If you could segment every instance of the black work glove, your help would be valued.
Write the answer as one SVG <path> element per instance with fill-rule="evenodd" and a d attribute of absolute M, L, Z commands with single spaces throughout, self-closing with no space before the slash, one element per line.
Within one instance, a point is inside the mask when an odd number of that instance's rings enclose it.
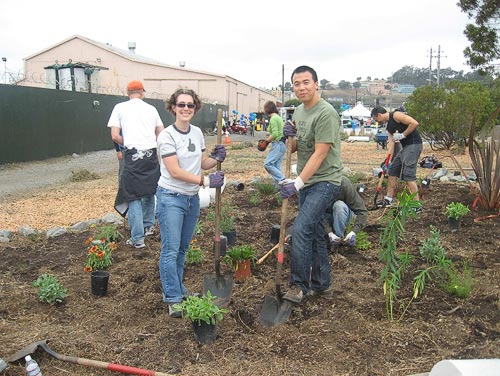
<path fill-rule="evenodd" d="M 224 162 L 226 155 L 226 150 L 224 146 L 225 145 L 218 144 L 217 143 L 209 156 L 219 162 Z"/>
<path fill-rule="evenodd" d="M 259 151 L 265 151 L 268 145 L 269 144 L 267 140 L 263 139 L 262 139 L 258 141 L 258 143 L 257 147 Z"/>

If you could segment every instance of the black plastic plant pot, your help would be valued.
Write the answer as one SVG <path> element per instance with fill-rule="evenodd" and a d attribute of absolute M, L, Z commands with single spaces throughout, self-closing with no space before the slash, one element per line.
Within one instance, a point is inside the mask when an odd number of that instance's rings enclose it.
<path fill-rule="evenodd" d="M 109 278 L 109 272 L 105 271 L 95 271 L 91 272 L 91 285 L 92 293 L 97 296 L 104 296 L 107 294 Z"/>
<path fill-rule="evenodd" d="M 204 321 L 194 321 L 192 325 L 196 342 L 200 344 L 208 344 L 212 342 L 216 339 L 216 324 L 208 324 Z"/>
<path fill-rule="evenodd" d="M 271 230 L 271 234 L 270 241 L 271 243 L 275 244 L 279 242 L 280 232 L 280 225 L 274 225 Z"/>
<path fill-rule="evenodd" d="M 224 230 L 223 235 L 227 237 L 227 243 L 229 246 L 233 246 L 236 245 L 236 230 L 232 229 L 234 230 L 229 231 L 225 231 Z"/>
<path fill-rule="evenodd" d="M 227 249 L 228 241 L 226 236 L 225 235 L 221 235 L 220 238 L 220 257 L 221 257 L 225 256 Z M 213 252 L 215 256 L 215 242 L 213 246 Z"/>
<path fill-rule="evenodd" d="M 451 232 L 456 232 L 460 229 L 461 225 L 461 219 L 456 219 L 452 217 L 448 217 L 448 223 L 451 230 Z"/>

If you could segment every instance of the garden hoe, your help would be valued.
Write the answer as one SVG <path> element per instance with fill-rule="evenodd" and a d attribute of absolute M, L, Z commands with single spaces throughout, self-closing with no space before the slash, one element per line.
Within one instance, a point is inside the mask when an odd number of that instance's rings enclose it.
<path fill-rule="evenodd" d="M 220 230 L 221 196 L 221 188 L 216 188 L 215 201 L 215 275 L 205 275 L 203 283 L 203 293 L 206 294 L 209 290 L 212 295 L 216 297 L 215 302 L 218 307 L 226 306 L 229 302 L 232 292 L 234 282 L 232 276 L 223 276 L 220 272 Z M 217 116 L 217 142 L 219 145 L 222 141 L 222 110 L 219 109 Z M 217 170 L 221 170 L 221 162 L 217 161 Z"/>
<path fill-rule="evenodd" d="M 59 360 L 80 365 L 104 369 L 121 373 L 134 375 L 153 376 L 172 376 L 169 374 L 127 366 L 89 359 L 69 356 L 63 355 L 56 352 L 49 348 L 48 343 L 47 345 L 48 340 L 42 340 L 33 343 L 20 350 L 9 358 L 8 361 L 12 363 L 23 359 L 28 355 L 34 354 L 39 347 L 51 356 Z"/>
<path fill-rule="evenodd" d="M 293 307 L 293 303 L 283 299 L 283 295 L 281 289 L 281 275 L 284 258 L 284 250 L 286 234 L 286 225 L 288 205 L 288 197 L 282 200 L 280 231 L 277 256 L 277 266 L 275 279 L 276 291 L 276 297 L 269 295 L 265 296 L 261 312 L 259 318 L 260 323 L 266 328 L 281 324 L 287 321 L 291 313 Z M 286 157 L 286 178 L 290 178 L 291 154 L 291 137 L 288 138 Z"/>

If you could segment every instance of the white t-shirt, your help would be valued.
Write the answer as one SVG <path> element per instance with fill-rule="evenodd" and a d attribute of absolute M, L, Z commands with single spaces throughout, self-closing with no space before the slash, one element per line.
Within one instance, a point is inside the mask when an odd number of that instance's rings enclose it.
<path fill-rule="evenodd" d="M 204 137 L 200 128 L 191 124 L 188 131 L 184 133 L 178 129 L 172 124 L 163 130 L 157 138 L 158 148 L 161 159 L 167 156 L 176 155 L 180 168 L 193 174 L 197 175 L 201 175 L 201 166 L 202 154 L 206 149 Z M 189 195 L 197 194 L 200 187 L 198 184 L 188 183 L 171 177 L 162 160 L 160 169 L 161 174 L 158 185 L 164 188 L 172 190 L 182 194 Z"/>
<path fill-rule="evenodd" d="M 124 141 L 124 147 L 129 149 L 134 148 L 138 150 L 144 150 L 156 148 L 156 127 L 164 127 L 158 112 L 155 107 L 145 102 L 139 98 L 133 98 L 128 101 L 116 104 L 112 112 L 107 127 L 120 127 Z"/>

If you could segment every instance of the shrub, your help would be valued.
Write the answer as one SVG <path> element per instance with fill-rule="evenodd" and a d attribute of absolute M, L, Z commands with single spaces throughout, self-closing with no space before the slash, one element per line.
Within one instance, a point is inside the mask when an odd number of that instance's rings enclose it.
<path fill-rule="evenodd" d="M 448 218 L 452 218 L 456 220 L 460 219 L 462 217 L 470 212 L 469 208 L 461 203 L 459 202 L 452 202 L 447 205 L 446 209 L 445 214 Z"/>
<path fill-rule="evenodd" d="M 229 249 L 223 257 L 223 261 L 229 266 L 236 267 L 237 263 L 240 261 L 248 260 L 249 259 L 253 261 L 256 257 L 255 252 L 252 246 L 248 245 L 239 245 L 241 246 L 236 246 Z"/>
<path fill-rule="evenodd" d="M 209 290 L 204 296 L 190 296 L 182 302 L 174 305 L 175 309 L 180 309 L 182 312 L 182 316 L 187 319 L 200 325 L 202 321 L 210 325 L 222 320 L 223 318 L 223 314 L 228 312 L 226 309 L 220 308 L 214 303 L 215 298 Z"/>
<path fill-rule="evenodd" d="M 39 276 L 37 280 L 32 283 L 34 287 L 38 288 L 38 296 L 40 301 L 50 304 L 57 303 L 61 303 L 66 298 L 67 294 L 67 290 L 60 284 L 55 276 L 51 274 L 46 273 Z"/>
<path fill-rule="evenodd" d="M 265 196 L 273 195 L 276 193 L 276 189 L 273 182 L 262 181 L 260 182 L 256 182 L 255 185 L 256 188 L 259 193 Z"/>
<path fill-rule="evenodd" d="M 472 282 L 473 282 L 471 270 L 469 268 L 465 261 L 461 271 L 456 268 L 457 267 L 452 267 L 447 270 L 448 276 L 448 281 L 442 285 L 443 290 L 462 299 L 468 297 L 472 289 Z"/>

